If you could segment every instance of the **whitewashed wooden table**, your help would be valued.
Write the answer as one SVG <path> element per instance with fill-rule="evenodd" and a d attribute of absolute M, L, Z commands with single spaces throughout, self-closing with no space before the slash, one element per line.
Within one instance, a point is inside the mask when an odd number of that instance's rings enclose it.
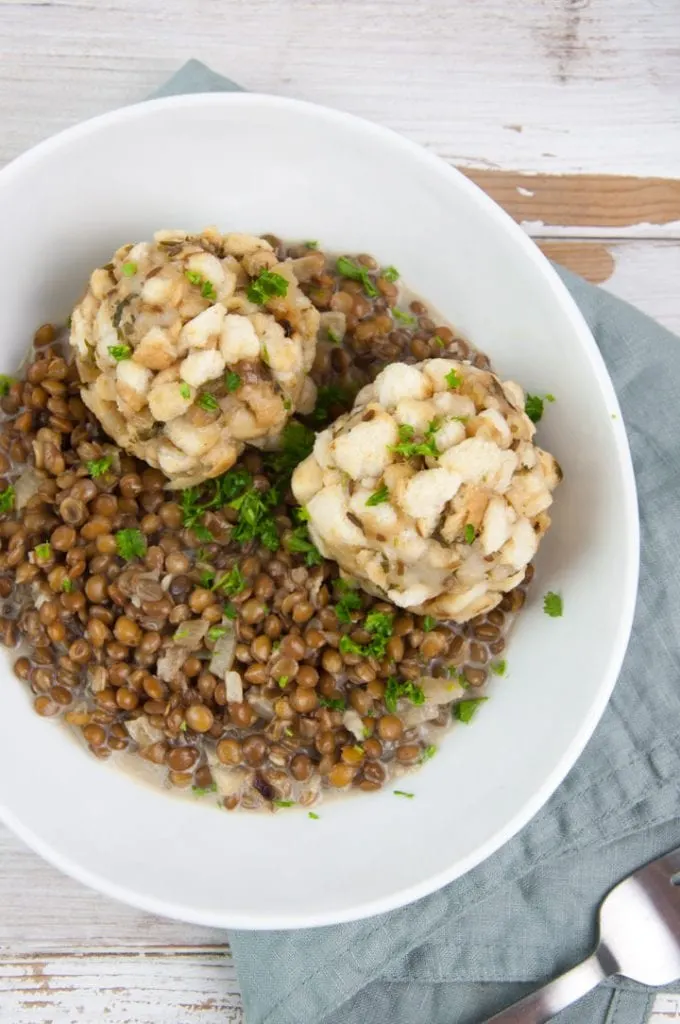
<path fill-rule="evenodd" d="M 45 136 L 82 119 L 144 97 L 190 57 L 200 58 L 250 89 L 294 96 L 341 108 L 396 128 L 465 170 L 521 222 L 548 255 L 629 300 L 680 334 L 680 6 L 676 0 L 536 0 L 522 5 L 493 0 L 155 0 L 0 0 L 0 166 Z M 224 933 L 165 921 L 111 902 L 58 874 L 0 826 L 0 1024 L 234 1024 L 243 1020 L 237 985 Z M 653 1024 L 680 1021 L 680 994 L 658 998 Z"/>

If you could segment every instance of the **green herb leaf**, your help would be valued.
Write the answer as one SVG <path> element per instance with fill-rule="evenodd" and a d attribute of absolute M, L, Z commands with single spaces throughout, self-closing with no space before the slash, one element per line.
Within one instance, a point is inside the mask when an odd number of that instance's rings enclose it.
<path fill-rule="evenodd" d="M 181 397 L 188 401 L 191 397 L 191 389 L 189 384 L 183 381 L 179 384 L 179 389 Z"/>
<path fill-rule="evenodd" d="M 267 270 L 263 270 L 250 284 L 247 290 L 247 297 L 249 301 L 259 304 L 264 304 L 270 299 L 274 297 L 282 297 L 286 296 L 288 289 L 288 282 L 285 277 L 275 272 Z"/>
<path fill-rule="evenodd" d="M 544 612 L 551 617 L 561 617 L 563 614 L 563 601 L 561 596 L 554 592 L 548 592 L 544 597 Z"/>
<path fill-rule="evenodd" d="M 447 343 L 438 335 L 434 335 L 431 340 L 438 347 L 444 349 Z"/>
<path fill-rule="evenodd" d="M 118 345 L 116 346 L 109 346 L 108 351 L 112 358 L 117 362 L 131 358 L 132 350 L 129 345 Z"/>
<path fill-rule="evenodd" d="M 437 752 L 437 745 L 431 744 L 424 749 L 420 758 L 420 762 L 423 763 L 432 758 Z"/>
<path fill-rule="evenodd" d="M 541 420 L 544 410 L 544 403 L 542 397 L 535 395 L 527 394 L 525 401 L 525 412 L 526 414 L 532 422 L 537 423 Z"/>
<path fill-rule="evenodd" d="M 417 324 L 417 318 L 411 314 L 393 307 L 391 311 L 395 320 L 403 324 L 412 326 Z"/>
<path fill-rule="evenodd" d="M 74 585 L 71 579 L 67 577 L 63 577 L 61 584 L 61 591 L 65 593 L 71 593 L 74 589 Z"/>
<path fill-rule="evenodd" d="M 142 558 L 146 554 L 147 548 L 146 538 L 139 529 L 124 529 L 116 532 L 115 536 L 117 549 L 118 554 L 124 559 L 128 561 L 134 558 Z"/>
<path fill-rule="evenodd" d="M 475 527 L 471 523 L 467 523 L 464 529 L 464 540 L 466 544 L 470 545 L 475 542 L 476 534 Z"/>
<path fill-rule="evenodd" d="M 222 626 L 212 626 L 207 632 L 207 638 L 212 641 L 217 641 L 228 632 L 227 628 Z"/>
<path fill-rule="evenodd" d="M 228 371 L 225 375 L 225 385 L 228 393 L 232 393 L 239 389 L 242 385 L 242 379 L 240 375 L 233 371 Z"/>
<path fill-rule="evenodd" d="M 47 561 L 51 557 L 52 553 L 51 545 L 48 543 L 43 543 L 36 546 L 34 550 L 36 557 L 42 561 Z"/>
<path fill-rule="evenodd" d="M 440 454 L 435 441 L 435 435 L 441 424 L 436 419 L 431 421 L 424 435 L 422 442 L 412 441 L 416 431 L 410 424 L 403 424 L 399 426 L 399 442 L 395 445 L 388 446 L 391 450 L 408 458 L 418 456 L 438 458 Z"/>
<path fill-rule="evenodd" d="M 237 617 L 237 611 L 235 607 L 231 602 L 227 602 L 223 607 L 223 613 L 225 617 L 231 620 L 235 620 Z"/>
<path fill-rule="evenodd" d="M 347 257 L 343 256 L 337 259 L 336 267 L 339 273 L 344 277 L 361 283 L 366 294 L 370 297 L 374 298 L 378 296 L 379 292 L 369 274 L 367 268 L 353 261 Z"/>
<path fill-rule="evenodd" d="M 206 392 L 201 394 L 197 399 L 196 404 L 205 411 L 211 412 L 219 409 L 219 404 L 213 395 Z"/>
<path fill-rule="evenodd" d="M 470 723 L 481 705 L 488 700 L 488 697 L 480 697 L 482 698 L 469 699 L 461 701 L 454 705 L 453 712 L 455 718 L 460 721 L 467 724 Z"/>
<path fill-rule="evenodd" d="M 391 283 L 395 282 L 399 279 L 400 275 L 396 268 L 392 266 L 388 266 L 382 270 L 381 275 L 384 279 Z"/>
<path fill-rule="evenodd" d="M 340 344 L 340 336 L 334 331 L 328 327 L 326 332 L 329 340 L 334 344 Z"/>
<path fill-rule="evenodd" d="M 188 727 L 188 723 L 184 720 L 179 727 L 179 731 L 184 733 L 187 731 Z"/>
<path fill-rule="evenodd" d="M 212 302 L 215 302 L 217 298 L 216 290 L 213 283 L 207 279 L 203 281 L 201 288 L 201 296 L 206 299 Z"/>
<path fill-rule="evenodd" d="M 289 676 L 283 675 L 278 678 L 277 683 L 280 688 L 283 689 L 286 687 L 289 681 Z"/>
<path fill-rule="evenodd" d="M 190 270 L 186 270 L 185 275 L 186 279 L 193 285 L 201 285 L 203 281 L 203 277 L 199 272 Z"/>
<path fill-rule="evenodd" d="M 304 522 L 300 526 L 296 527 L 286 539 L 285 544 L 288 551 L 292 553 L 303 554 L 305 557 L 305 563 L 307 567 L 311 567 L 322 564 L 323 559 L 320 553 L 309 537 L 308 528 Z"/>
<path fill-rule="evenodd" d="M 334 711 L 346 711 L 346 701 L 342 698 L 337 698 L 333 699 L 320 695 L 318 699 L 319 706 Z"/>
<path fill-rule="evenodd" d="M 291 800 L 275 799 L 272 802 L 275 806 L 283 808 L 294 806 L 294 801 Z"/>
<path fill-rule="evenodd" d="M 453 369 L 447 374 L 446 374 L 445 378 L 449 387 L 454 390 L 460 388 L 463 382 L 463 378 L 459 375 L 455 369 Z"/>
<path fill-rule="evenodd" d="M 384 697 L 384 702 L 386 707 L 391 713 L 395 713 L 397 708 L 397 701 L 402 698 L 407 699 L 416 706 L 424 704 L 426 698 L 422 688 L 410 680 L 400 680 L 394 676 L 389 676 L 387 682 Z"/>
<path fill-rule="evenodd" d="M 131 277 L 137 274 L 138 266 L 135 262 L 130 261 L 123 263 L 121 269 L 123 276 L 127 277 Z"/>
<path fill-rule="evenodd" d="M 423 620 L 422 627 L 425 632 L 430 632 L 436 625 L 436 620 L 432 616 L 426 615 Z"/>
<path fill-rule="evenodd" d="M 113 462 L 112 456 L 107 456 L 97 460 L 90 460 L 86 462 L 86 468 L 91 477 L 96 478 L 100 477 L 106 474 L 111 467 Z"/>
<path fill-rule="evenodd" d="M 389 501 L 390 499 L 389 488 L 384 484 L 368 498 L 366 502 L 366 506 L 375 506 Z"/>
<path fill-rule="evenodd" d="M 312 811 L 308 811 L 308 817 L 313 820 L 319 820 L 320 816 L 316 813 Z"/>
<path fill-rule="evenodd" d="M 212 793 L 216 792 L 217 788 L 216 783 L 212 783 L 212 784 L 206 787 L 192 786 L 192 790 L 195 795 L 199 797 Z"/>
<path fill-rule="evenodd" d="M 544 400 L 553 403 L 557 400 L 556 399 L 554 395 L 550 393 L 549 393 L 544 396 Z"/>
<path fill-rule="evenodd" d="M 340 622 L 347 624 L 351 624 L 353 620 L 351 613 L 360 610 L 362 606 L 361 598 L 360 594 L 357 590 L 350 587 L 342 580 L 335 580 L 336 591 L 341 595 L 335 607 L 336 616 Z"/>
<path fill-rule="evenodd" d="M 242 592 L 246 586 L 246 580 L 241 571 L 238 565 L 234 565 L 229 571 L 216 579 L 211 588 L 213 591 L 218 590 L 230 596 L 235 596 Z"/>
<path fill-rule="evenodd" d="M 277 476 L 277 482 L 283 490 L 288 486 L 290 476 L 298 464 L 303 461 L 312 451 L 315 440 L 315 434 L 311 429 L 296 419 L 292 419 L 286 425 L 282 434 L 280 451 L 267 453 L 265 457 L 266 468 Z"/>
<path fill-rule="evenodd" d="M 507 669 L 507 663 L 505 659 L 501 659 L 490 664 L 491 669 L 494 674 L 500 676 L 505 676 Z"/>
<path fill-rule="evenodd" d="M 342 412 L 348 411 L 352 404 L 355 394 L 348 389 L 334 385 L 322 386 L 318 389 L 316 405 L 311 415 L 310 419 L 316 427 L 325 426 L 329 421 Z"/>
<path fill-rule="evenodd" d="M 309 240 L 304 243 L 305 247 L 311 250 L 317 250 L 319 247 L 319 242 L 316 240 Z"/>
<path fill-rule="evenodd" d="M 0 514 L 4 514 L 9 512 L 14 508 L 15 502 L 15 488 L 10 484 L 4 491 L 0 492 Z"/>
<path fill-rule="evenodd" d="M 404 798 L 413 799 L 415 795 L 414 793 L 400 790 L 393 790 L 393 794 Z"/>
<path fill-rule="evenodd" d="M 0 375 L 0 396 L 6 396 L 9 392 L 11 385 L 16 382 L 13 378 L 6 375 Z"/>

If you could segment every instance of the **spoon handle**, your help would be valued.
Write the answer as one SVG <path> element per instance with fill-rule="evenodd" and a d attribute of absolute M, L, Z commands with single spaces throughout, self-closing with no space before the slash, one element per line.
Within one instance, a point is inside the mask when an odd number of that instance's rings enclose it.
<path fill-rule="evenodd" d="M 560 1011 L 578 1000 L 598 985 L 605 975 L 595 953 L 592 956 L 530 995 L 489 1019 L 486 1024 L 546 1024 Z"/>

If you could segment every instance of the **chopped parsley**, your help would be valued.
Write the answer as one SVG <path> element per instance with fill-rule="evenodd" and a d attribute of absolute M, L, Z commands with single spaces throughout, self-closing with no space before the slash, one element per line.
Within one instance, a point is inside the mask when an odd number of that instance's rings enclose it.
<path fill-rule="evenodd" d="M 436 346 L 443 349 L 446 345 L 446 342 L 438 335 L 434 335 L 431 340 Z"/>
<path fill-rule="evenodd" d="M 389 501 L 389 488 L 384 484 L 368 498 L 366 502 L 366 506 L 372 507 Z"/>
<path fill-rule="evenodd" d="M 338 334 L 330 328 L 327 328 L 327 335 L 329 340 L 334 344 L 340 344 L 340 338 Z"/>
<path fill-rule="evenodd" d="M 464 529 L 464 540 L 466 544 L 470 545 L 475 542 L 476 534 L 475 527 L 471 523 L 467 523 Z"/>
<path fill-rule="evenodd" d="M 118 345 L 114 346 L 109 346 L 108 351 L 111 357 L 117 362 L 119 362 L 130 358 L 132 354 L 132 348 L 128 345 Z"/>
<path fill-rule="evenodd" d="M 191 390 L 189 384 L 184 381 L 179 384 L 179 389 L 181 397 L 188 401 L 191 397 Z"/>
<path fill-rule="evenodd" d="M 417 323 L 417 318 L 411 314 L 395 308 L 393 308 L 391 312 L 395 320 L 403 324 L 412 326 Z"/>
<path fill-rule="evenodd" d="M 312 811 L 308 811 L 308 817 L 313 820 L 319 820 L 320 816 L 316 813 Z"/>
<path fill-rule="evenodd" d="M 34 550 L 36 557 L 42 561 L 47 561 L 51 557 L 52 553 L 51 545 L 48 543 L 43 543 L 36 546 Z"/>
<path fill-rule="evenodd" d="M 282 483 L 287 486 L 289 478 L 296 466 L 310 454 L 314 446 L 315 436 L 313 431 L 297 420 L 293 419 L 285 427 L 282 436 L 281 447 L 279 451 L 269 453 L 265 456 L 267 469 L 275 473 Z"/>
<path fill-rule="evenodd" d="M 64 577 L 61 582 L 61 591 L 65 593 L 71 593 L 74 589 L 74 585 L 72 581 L 69 577 Z"/>
<path fill-rule="evenodd" d="M 227 602 L 223 607 L 223 613 L 226 618 L 234 621 L 237 617 L 237 611 L 235 607 L 231 602 Z"/>
<path fill-rule="evenodd" d="M 544 410 L 544 401 L 555 402 L 555 396 L 551 394 L 547 394 L 543 397 L 535 395 L 527 394 L 525 402 L 525 413 L 534 423 L 538 423 L 542 418 Z"/>
<path fill-rule="evenodd" d="M 212 302 L 215 302 L 217 298 L 216 290 L 212 282 L 207 279 L 203 281 L 201 288 L 201 296 L 206 299 Z"/>
<path fill-rule="evenodd" d="M 238 565 L 234 565 L 229 571 L 216 579 L 211 588 L 213 591 L 218 590 L 229 596 L 235 596 L 242 592 L 246 586 L 246 580 L 241 571 Z"/>
<path fill-rule="evenodd" d="M 354 394 L 347 389 L 335 385 L 319 386 L 315 407 L 309 418 L 315 426 L 324 426 L 333 418 L 333 414 L 338 415 L 338 411 L 343 412 L 349 410 L 353 402 Z"/>
<path fill-rule="evenodd" d="M 219 408 L 218 402 L 213 395 L 206 392 L 201 394 L 196 400 L 196 404 L 205 411 L 212 412 Z"/>
<path fill-rule="evenodd" d="M 124 263 L 123 262 L 121 269 L 123 276 L 127 277 L 131 277 L 137 274 L 138 266 L 135 262 L 129 261 Z"/>
<path fill-rule="evenodd" d="M 185 275 L 186 279 L 193 285 L 201 285 L 203 281 L 202 275 L 198 271 L 186 270 Z"/>
<path fill-rule="evenodd" d="M 86 462 L 86 468 L 90 476 L 94 478 L 100 477 L 106 474 L 112 465 L 113 459 L 110 455 L 97 460 L 90 460 Z"/>
<path fill-rule="evenodd" d="M 200 288 L 200 292 L 202 297 L 212 302 L 216 301 L 217 295 L 214 284 L 208 279 L 203 277 L 199 272 L 191 270 L 185 270 L 185 277 L 191 284 Z"/>
<path fill-rule="evenodd" d="M 294 801 L 291 800 L 275 799 L 272 802 L 275 806 L 283 808 L 294 806 Z"/>
<path fill-rule="evenodd" d="M 272 551 L 279 550 L 278 532 L 272 511 L 279 501 L 279 491 L 274 487 L 262 492 L 254 487 L 251 475 L 242 467 L 237 467 L 199 487 L 188 488 L 182 491 L 180 501 L 183 517 L 183 525 L 192 530 L 200 540 L 212 540 L 212 535 L 202 522 L 205 513 L 213 509 L 231 507 L 238 511 L 238 519 L 232 531 L 232 539 L 244 544 L 251 540 L 259 540 Z"/>
<path fill-rule="evenodd" d="M 506 675 L 507 667 L 507 663 L 505 659 L 501 659 L 490 664 L 491 670 L 495 675 L 502 676 Z"/>
<path fill-rule="evenodd" d="M 463 382 L 463 378 L 459 375 L 455 369 L 453 369 L 447 374 L 446 374 L 445 378 L 449 387 L 454 390 L 460 388 Z"/>
<path fill-rule="evenodd" d="M 179 727 L 179 731 L 183 733 L 187 731 L 188 727 L 188 723 L 184 720 Z"/>
<path fill-rule="evenodd" d="M 115 537 L 118 554 L 124 559 L 128 561 L 134 558 L 142 558 L 146 553 L 147 549 L 147 545 L 145 537 L 139 529 L 124 529 L 116 532 Z"/>
<path fill-rule="evenodd" d="M 10 484 L 4 491 L 0 492 L 0 514 L 8 513 L 14 508 L 15 500 L 15 488 Z"/>
<path fill-rule="evenodd" d="M 228 393 L 233 393 L 241 387 L 242 383 L 242 379 L 240 375 L 233 371 L 228 371 L 225 375 L 225 386 Z"/>
<path fill-rule="evenodd" d="M 409 424 L 400 424 L 399 429 L 399 442 L 395 445 L 387 446 L 394 452 L 408 458 L 419 456 L 437 458 L 440 454 L 435 441 L 435 435 L 440 425 L 439 421 L 435 419 L 430 422 L 422 442 L 414 441 L 415 429 Z"/>
<path fill-rule="evenodd" d="M 425 632 L 430 632 L 436 625 L 436 620 L 432 616 L 426 615 L 423 620 L 422 627 Z"/>
<path fill-rule="evenodd" d="M 15 383 L 14 379 L 4 374 L 0 376 L 0 396 L 6 396 L 9 392 L 11 385 Z"/>
<path fill-rule="evenodd" d="M 391 283 L 395 282 L 399 279 L 400 275 L 396 268 L 393 266 L 388 266 L 382 270 L 381 275 L 384 279 Z"/>
<path fill-rule="evenodd" d="M 222 626 L 213 626 L 208 630 L 207 634 L 207 638 L 212 641 L 217 641 L 228 632 L 227 628 Z"/>
<path fill-rule="evenodd" d="M 331 699 L 324 696 L 319 696 L 318 699 L 319 706 L 334 711 L 346 711 L 346 702 L 344 698 Z"/>
<path fill-rule="evenodd" d="M 304 243 L 305 247 L 311 250 L 317 250 L 319 247 L 319 242 L 316 240 L 309 240 Z"/>
<path fill-rule="evenodd" d="M 488 700 L 488 697 L 481 697 L 479 698 L 469 699 L 461 701 L 454 705 L 453 714 L 456 719 L 466 724 L 470 723 L 481 705 Z"/>
<path fill-rule="evenodd" d="M 286 278 L 279 274 L 268 270 L 263 270 L 250 284 L 247 290 L 247 297 L 249 301 L 259 304 L 264 304 L 270 299 L 276 297 L 282 297 L 286 296 L 288 290 L 289 284 Z"/>
<path fill-rule="evenodd" d="M 420 762 L 423 763 L 435 756 L 437 752 L 437 746 L 433 744 L 429 744 L 423 751 L 420 758 Z"/>
<path fill-rule="evenodd" d="M 393 790 L 393 794 L 404 798 L 413 799 L 415 794 L 414 793 L 400 790 Z"/>
<path fill-rule="evenodd" d="M 195 795 L 199 797 L 212 793 L 216 792 L 217 788 L 216 783 L 213 782 L 212 784 L 206 787 L 192 786 L 192 790 Z"/>
<path fill-rule="evenodd" d="M 407 699 L 417 707 L 425 703 L 425 694 L 421 687 L 410 680 L 400 680 L 395 676 L 389 676 L 387 682 L 384 697 L 384 702 L 388 711 L 395 714 L 397 707 L 397 701 L 401 698 Z"/>
<path fill-rule="evenodd" d="M 355 589 L 349 586 L 345 581 L 339 579 L 335 581 L 336 592 L 341 595 L 335 607 L 336 616 L 340 622 L 347 624 L 351 624 L 353 620 L 351 613 L 360 610 L 362 606 L 361 598 L 359 592 Z"/>
<path fill-rule="evenodd" d="M 305 563 L 307 567 L 311 567 L 322 564 L 323 559 L 320 553 L 309 537 L 308 528 L 304 522 L 293 530 L 286 540 L 286 547 L 289 552 L 297 554 L 301 554 L 305 556 Z"/>
<path fill-rule="evenodd" d="M 561 596 L 554 592 L 548 592 L 544 597 L 544 612 L 551 617 L 562 617 L 563 613 L 563 601 Z"/>
<path fill-rule="evenodd" d="M 365 292 L 369 297 L 374 298 L 378 296 L 379 292 L 369 274 L 367 268 L 353 261 L 347 257 L 343 256 L 337 259 L 336 267 L 339 273 L 344 277 L 351 280 L 361 282 Z"/>
<path fill-rule="evenodd" d="M 281 675 L 277 681 L 278 685 L 282 690 L 286 687 L 289 681 L 289 676 L 285 675 Z"/>

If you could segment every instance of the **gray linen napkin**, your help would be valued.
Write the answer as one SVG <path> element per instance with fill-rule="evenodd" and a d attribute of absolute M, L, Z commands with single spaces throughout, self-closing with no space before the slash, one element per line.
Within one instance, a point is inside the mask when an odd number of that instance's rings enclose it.
<path fill-rule="evenodd" d="M 676 561 L 680 553 L 680 340 L 629 306 L 561 269 L 560 273 L 594 333 L 619 395 L 633 453 L 641 510 L 642 560 L 639 597 L 633 636 L 613 698 L 585 752 L 544 809 L 518 835 L 482 865 L 440 891 L 408 907 L 356 924 L 288 932 L 231 932 L 230 939 L 250 1024 L 476 1024 L 586 956 L 595 940 L 596 907 L 607 890 L 630 871 L 680 843 L 678 784 L 680 773 L 680 578 Z M 561 1024 L 641 1024 L 647 1019 L 654 993 L 618 979 L 605 985 L 555 1019 Z M 156 95 L 239 89 L 195 60 L 190 62 Z"/>

